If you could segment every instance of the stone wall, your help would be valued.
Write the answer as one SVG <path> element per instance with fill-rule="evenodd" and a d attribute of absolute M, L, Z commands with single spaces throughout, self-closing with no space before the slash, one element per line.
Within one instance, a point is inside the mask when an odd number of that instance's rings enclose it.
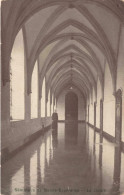
<path fill-rule="evenodd" d="M 13 121 L 10 122 L 10 128 L 2 138 L 2 158 L 6 158 L 12 153 L 22 147 L 26 144 L 34 139 L 38 134 L 42 134 L 43 131 L 48 128 L 51 127 L 52 120 L 51 117 L 46 117 L 48 118 L 39 118 L 27 120 Z"/>

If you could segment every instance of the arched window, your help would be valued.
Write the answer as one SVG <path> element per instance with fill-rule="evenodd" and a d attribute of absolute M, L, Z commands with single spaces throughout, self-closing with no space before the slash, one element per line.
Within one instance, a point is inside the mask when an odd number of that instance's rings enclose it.
<path fill-rule="evenodd" d="M 31 118 L 37 118 L 38 116 L 38 65 L 37 61 L 36 61 L 33 72 L 32 77 L 32 86 L 31 101 Z"/>
<path fill-rule="evenodd" d="M 50 105 L 51 107 L 50 102 L 50 89 L 48 95 L 47 110 L 47 116 L 50 116 Z"/>
<path fill-rule="evenodd" d="M 45 76 L 43 81 L 42 88 L 42 92 L 41 105 L 41 117 L 45 117 Z"/>
<path fill-rule="evenodd" d="M 24 48 L 23 35 L 22 30 L 20 30 L 15 39 L 11 55 L 10 73 L 10 120 L 17 120 L 24 119 L 24 83 Z"/>

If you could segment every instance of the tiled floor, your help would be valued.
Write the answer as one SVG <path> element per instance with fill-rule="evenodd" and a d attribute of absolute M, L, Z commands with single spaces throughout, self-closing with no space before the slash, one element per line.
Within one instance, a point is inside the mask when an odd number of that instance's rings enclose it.
<path fill-rule="evenodd" d="M 119 148 L 115 145 L 103 139 L 103 143 L 100 143 L 99 133 L 94 133 L 93 128 L 90 128 L 84 124 L 70 123 L 58 123 L 58 130 L 51 130 L 47 132 L 44 136 L 40 137 L 18 154 L 7 162 L 2 166 L 2 194 L 7 195 L 49 195 L 59 195 L 63 194 L 68 195 L 119 195 L 124 193 L 124 154 L 120 152 Z"/>

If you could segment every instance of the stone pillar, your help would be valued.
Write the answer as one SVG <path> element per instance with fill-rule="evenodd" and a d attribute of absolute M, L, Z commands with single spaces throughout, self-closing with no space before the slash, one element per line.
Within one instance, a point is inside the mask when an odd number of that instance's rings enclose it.
<path fill-rule="evenodd" d="M 41 99 L 38 99 L 38 118 L 41 118 Z"/>
<path fill-rule="evenodd" d="M 7 82 L 4 86 L 1 82 L 1 139 L 2 137 L 1 148 L 2 157 L 4 160 L 4 156 L 6 159 L 7 151 L 7 147 L 9 144 L 9 136 L 11 131 L 10 130 L 10 82 Z M 4 148 L 4 152 L 3 150 Z M 5 151 L 6 149 L 6 153 Z"/>
<path fill-rule="evenodd" d="M 45 117 L 47 117 L 47 105 L 48 99 L 46 97 L 45 102 Z"/>
<path fill-rule="evenodd" d="M 47 93 L 46 80 L 46 75 L 45 77 L 45 117 L 47 117 L 47 104 L 48 100 Z"/>
<path fill-rule="evenodd" d="M 55 97 L 54 95 L 53 102 L 53 110 L 55 113 L 55 108 L 54 110 L 55 106 Z"/>
<path fill-rule="evenodd" d="M 94 102 L 94 144 L 95 146 L 96 136 L 96 102 Z"/>
<path fill-rule="evenodd" d="M 100 142 L 102 142 L 103 134 L 103 100 L 101 98 L 100 103 Z"/>
<path fill-rule="evenodd" d="M 50 117 L 52 113 L 51 107 L 52 103 L 52 94 L 50 89 Z"/>
<path fill-rule="evenodd" d="M 119 145 L 121 145 L 121 141 L 122 127 L 122 93 L 121 89 L 118 89 L 116 93 L 115 94 L 115 142 Z"/>
<path fill-rule="evenodd" d="M 89 123 L 89 104 L 88 106 L 88 125 Z"/>
<path fill-rule="evenodd" d="M 31 118 L 31 94 L 29 94 L 25 93 L 25 120 L 30 120 Z"/>
<path fill-rule="evenodd" d="M 30 120 L 31 118 L 31 90 L 28 90 L 29 86 L 28 85 L 28 76 L 29 76 L 27 72 L 27 65 L 26 56 L 26 52 L 25 54 L 25 59 L 24 72 L 24 76 L 25 90 L 25 120 Z"/>
<path fill-rule="evenodd" d="M 30 120 L 31 118 L 31 93 L 29 94 L 28 95 L 26 90 L 25 95 L 25 120 Z"/>
<path fill-rule="evenodd" d="M 96 102 L 94 102 L 94 128 L 96 128 Z"/>
<path fill-rule="evenodd" d="M 1 119 L 2 121 L 6 121 L 8 123 L 10 120 L 10 82 L 7 82 L 4 86 L 2 83 L 1 88 Z"/>

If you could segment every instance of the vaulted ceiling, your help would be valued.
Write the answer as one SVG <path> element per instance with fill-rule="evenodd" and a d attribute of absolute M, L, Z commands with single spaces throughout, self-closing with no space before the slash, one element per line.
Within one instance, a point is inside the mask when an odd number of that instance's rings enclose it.
<path fill-rule="evenodd" d="M 21 28 L 23 29 L 25 46 L 27 68 L 28 74 L 28 92 L 31 92 L 31 78 L 35 62 L 38 61 L 39 67 L 39 71 L 40 93 L 41 91 L 44 77 L 46 77 L 47 89 L 47 95 L 50 88 L 57 98 L 62 91 L 62 90 L 68 87 L 72 86 L 79 89 L 87 99 L 94 89 L 96 95 L 97 93 L 97 79 L 99 78 L 102 90 L 104 86 L 104 69 L 106 61 L 108 62 L 111 74 L 113 85 L 113 90 L 114 90 L 116 79 L 116 67 L 118 51 L 118 47 L 120 28 L 124 27 L 124 3 L 119 0 L 44 0 L 9 0 L 2 3 L 2 36 L 4 45 L 3 52 L 8 54 L 3 60 L 4 70 L 4 79 L 7 80 L 7 64 L 9 64 L 9 58 L 11 54 L 12 47 L 15 37 Z"/>

